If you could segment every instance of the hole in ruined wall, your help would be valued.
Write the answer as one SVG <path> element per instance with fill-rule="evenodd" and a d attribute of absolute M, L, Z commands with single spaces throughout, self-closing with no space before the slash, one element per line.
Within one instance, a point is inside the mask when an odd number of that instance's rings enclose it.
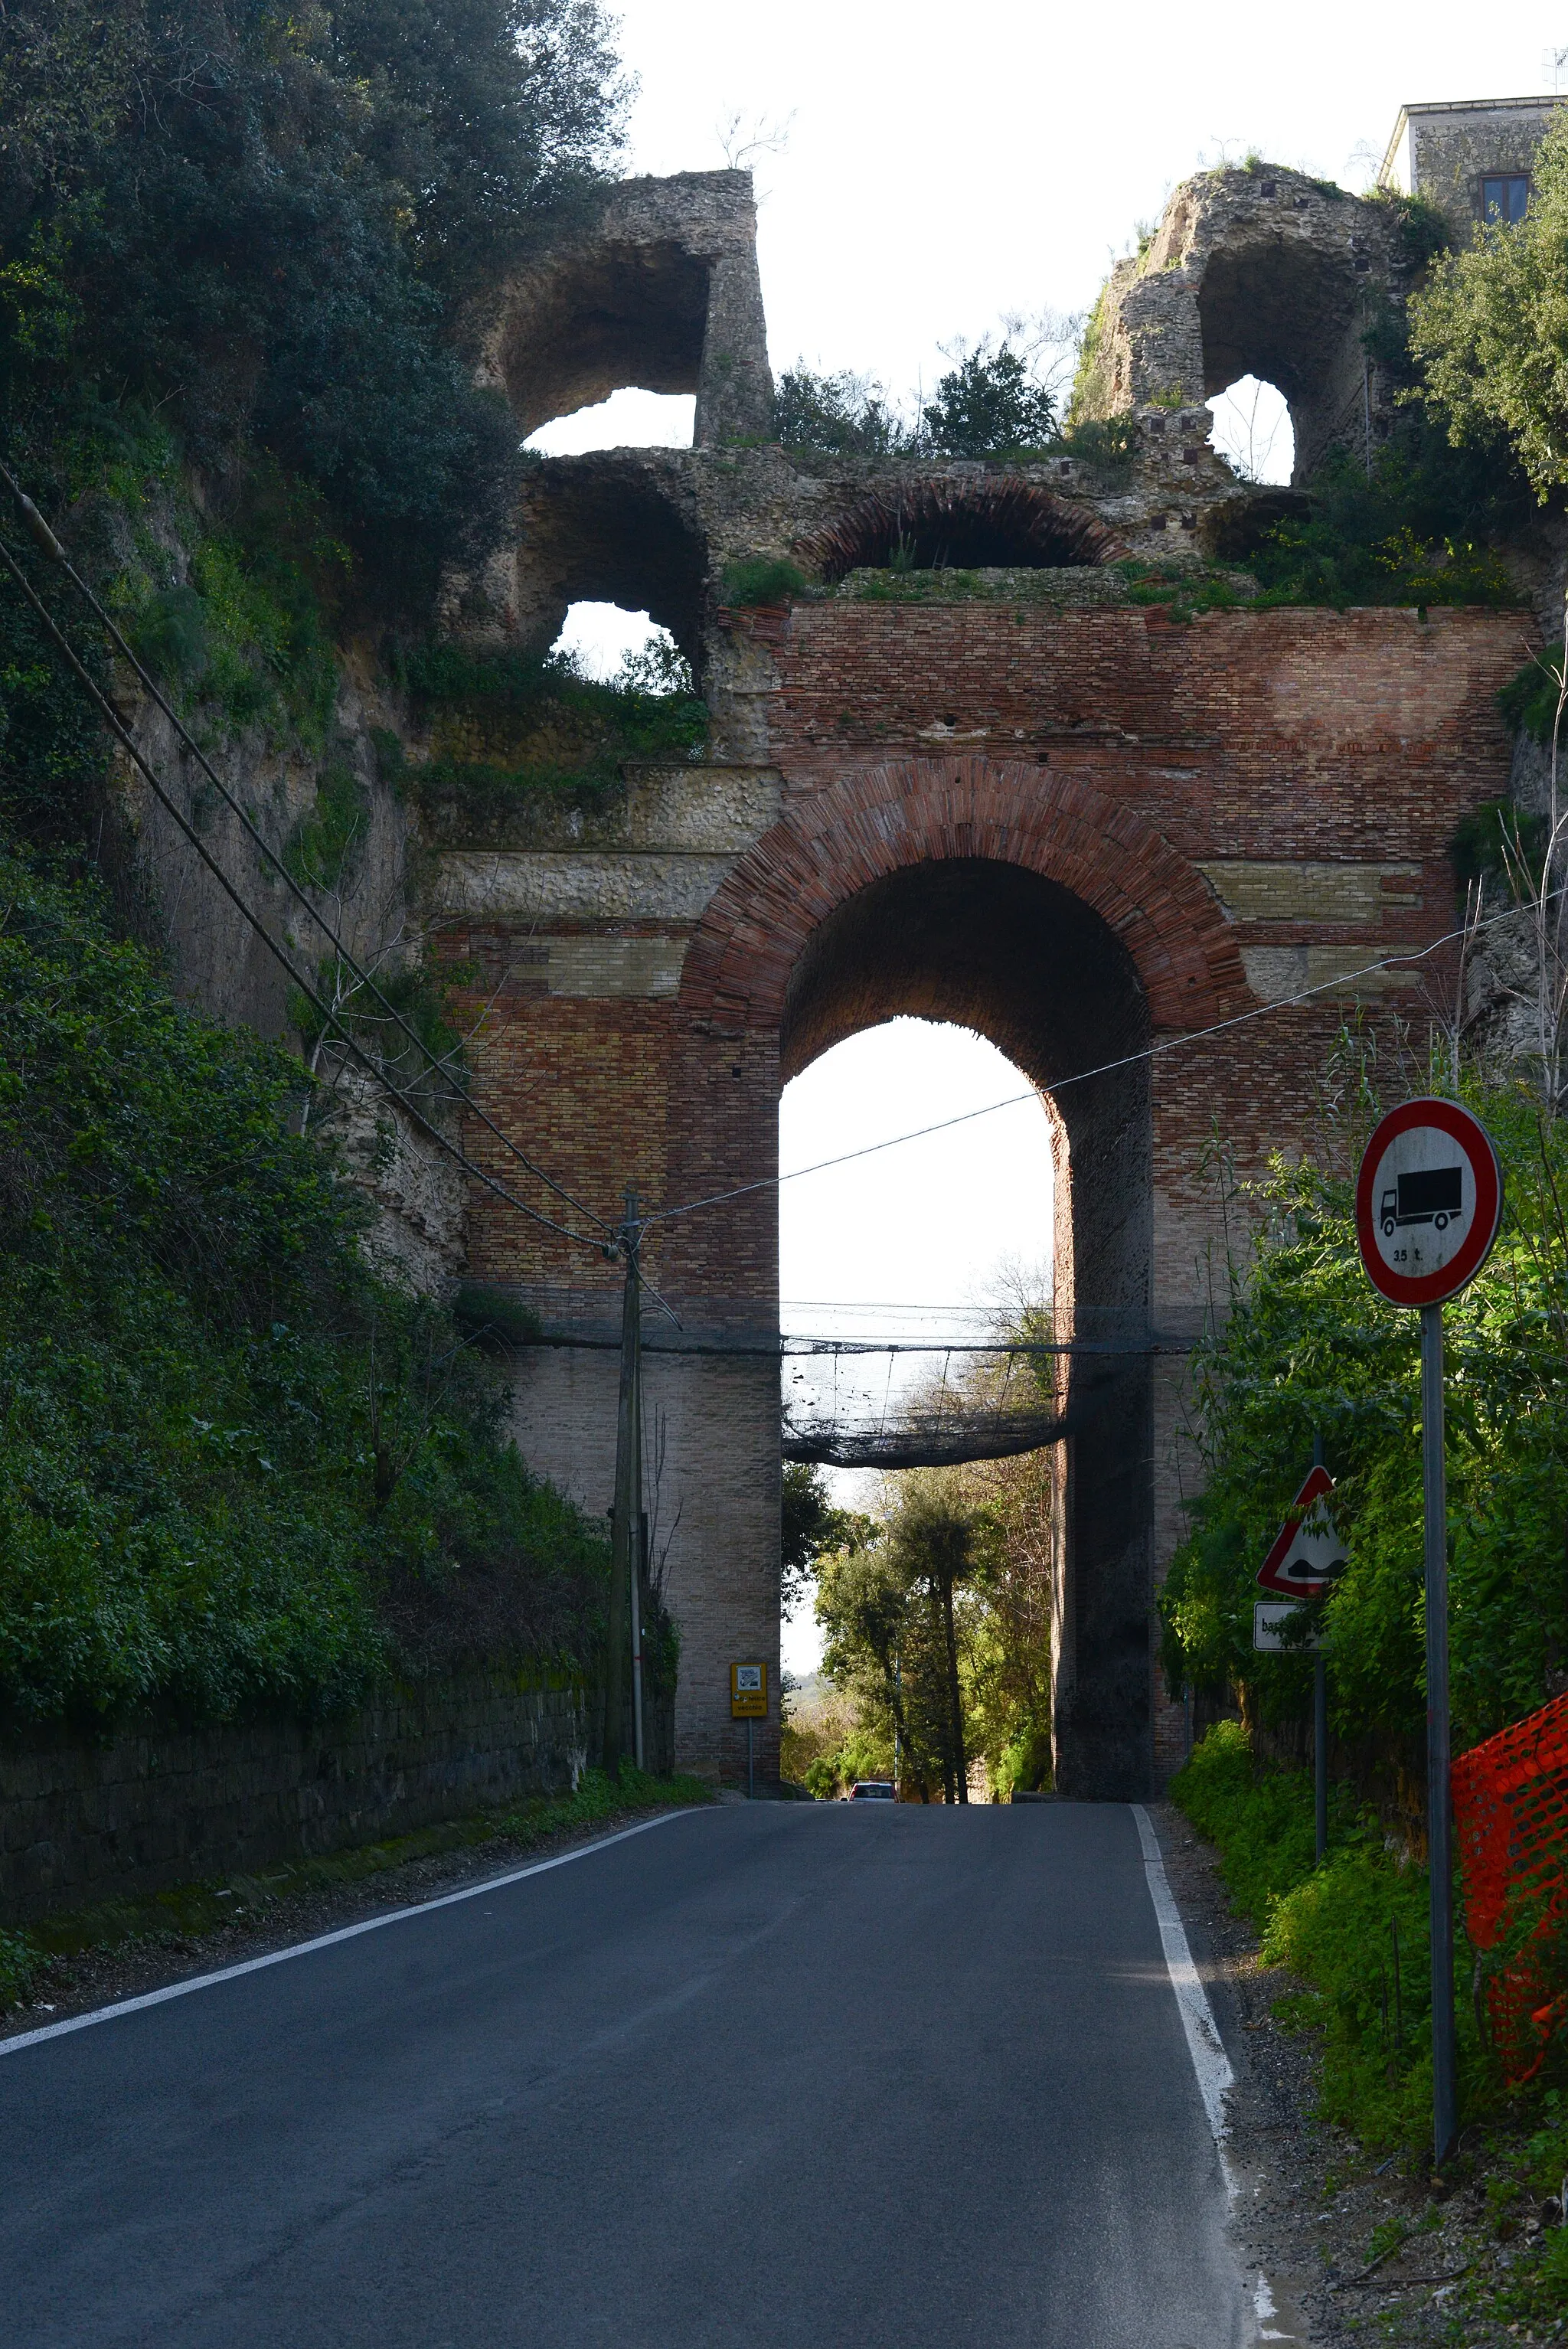
<path fill-rule="evenodd" d="M 1206 402 L 1214 419 L 1210 442 L 1244 482 L 1284 487 L 1292 481 L 1295 460 L 1295 435 L 1287 400 L 1276 386 L 1247 374 Z"/>
<path fill-rule="evenodd" d="M 495 357 L 515 413 L 525 433 L 597 404 L 626 388 L 660 395 L 695 395 L 697 386 L 708 305 L 708 264 L 671 242 L 590 248 L 567 253 L 557 263 L 512 280 L 505 291 Z"/>
<path fill-rule="evenodd" d="M 1361 368 L 1357 336 L 1363 290 L 1346 254 L 1324 251 L 1309 243 L 1284 244 L 1271 241 L 1220 249 L 1210 257 L 1198 296 L 1203 357 L 1204 398 L 1223 398 L 1246 379 L 1266 388 L 1290 409 L 1294 443 L 1307 440 L 1306 460 L 1313 463 L 1347 397 L 1359 389 Z M 1280 429 L 1273 434 L 1273 467 L 1281 462 L 1284 436 Z M 1253 477 L 1271 481 L 1292 478 L 1272 469 Z M 1256 437 L 1237 422 L 1243 442 Z M 1293 445 L 1293 466 L 1304 452 Z M 1347 364 L 1354 380 L 1340 380 Z"/>
<path fill-rule="evenodd" d="M 1124 552 L 1113 533 L 1092 514 L 1026 482 L 1005 479 L 957 480 L 940 478 L 869 495 L 831 523 L 799 542 L 795 552 L 821 577 L 832 583 L 859 568 L 1058 568 L 1104 564 Z"/>
<path fill-rule="evenodd" d="M 597 627 L 603 645 L 652 642 L 652 630 L 666 631 L 694 669 L 699 658 L 707 556 L 705 540 L 694 519 L 630 458 L 618 464 L 613 453 L 559 459 L 535 472 L 525 485 L 521 517 L 540 634 L 559 635 L 573 610 L 589 605 L 600 608 L 582 627 Z M 614 607 L 623 616 L 612 620 L 605 607 Z"/>
<path fill-rule="evenodd" d="M 553 656 L 567 657 L 581 675 L 602 681 L 634 685 L 647 691 L 691 693 L 695 690 L 690 666 L 667 628 L 652 620 L 647 611 L 631 612 L 614 603 L 582 601 L 570 606 L 561 633 L 551 648 Z"/>
<path fill-rule="evenodd" d="M 1020 865 L 972 858 L 943 858 L 916 863 L 866 886 L 840 905 L 814 931 L 799 957 L 786 991 L 780 1039 L 781 1069 L 786 1083 L 842 1039 L 901 1015 L 955 1022 L 985 1035 L 1038 1086 L 1145 1042 L 1148 1009 L 1131 957 L 1108 925 L 1072 892 Z"/>
<path fill-rule="evenodd" d="M 584 454 L 598 450 L 638 447 L 691 447 L 695 433 L 695 395 L 657 394 L 623 386 L 604 400 L 555 419 L 531 434 L 523 446 L 531 452 L 550 457 Z"/>

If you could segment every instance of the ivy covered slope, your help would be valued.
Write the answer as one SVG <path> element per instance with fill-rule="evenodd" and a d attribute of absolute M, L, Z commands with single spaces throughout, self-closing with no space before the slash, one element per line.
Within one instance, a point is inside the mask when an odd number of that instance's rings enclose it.
<path fill-rule="evenodd" d="M 600 1536 L 552 1490 L 531 1478 L 501 1431 L 504 1390 L 442 1311 L 372 1277 L 356 1244 L 365 1210 L 315 1144 L 289 1133 L 286 1112 L 302 1081 L 298 1061 L 252 1039 L 222 1030 L 175 1002 L 144 951 L 111 935 L 92 885 L 42 879 L 9 854 L 0 870 L 0 1713 L 23 1721 L 167 1702 L 197 1718 L 223 1718 L 259 1705 L 330 1705 L 356 1698 L 390 1670 L 418 1671 L 478 1653 L 581 1671 L 592 1667 L 608 1561 Z"/>
<path fill-rule="evenodd" d="M 175 998 L 147 937 L 160 931 L 155 875 L 137 869 L 92 711 L 19 595 L 0 585 L 0 1722 L 114 1715 L 153 1705 L 196 1718 L 353 1701 L 383 1678 L 479 1660 L 591 1674 L 601 1638 L 608 1557 L 599 1530 L 529 1473 L 504 1434 L 505 1392 L 490 1361 L 439 1308 L 377 1277 L 360 1248 L 364 1206 L 297 1114 L 309 1078 L 294 1055 L 217 1027 Z M 462 323 L 474 287 L 576 215 L 615 163 L 626 92 L 595 0 L 341 0 L 330 9 L 235 0 L 18 0 L 0 20 L 0 448 L 214 755 L 228 760 L 303 885 L 338 888 L 365 820 L 365 760 L 341 756 L 341 646 L 422 639 L 440 570 L 492 529 L 513 488 L 516 445 L 502 403 L 474 388 Z M 25 545 L 23 558 L 90 662 L 101 659 L 84 616 Z M 304 814 L 280 779 L 316 771 Z M 419 976 L 412 964 L 387 974 L 401 1002 Z"/>
<path fill-rule="evenodd" d="M 506 652 L 476 654 L 448 642 L 428 645 L 405 653 L 397 664 L 411 714 L 427 734 L 430 756 L 399 770 L 398 781 L 419 807 L 427 835 L 434 843 L 503 845 L 540 836 L 568 810 L 599 833 L 614 836 L 625 806 L 624 762 L 679 763 L 700 754 L 707 740 L 708 710 L 695 690 L 688 665 L 670 642 L 656 640 L 642 652 L 626 654 L 616 679 L 601 682 L 580 674 L 569 656 Z"/>

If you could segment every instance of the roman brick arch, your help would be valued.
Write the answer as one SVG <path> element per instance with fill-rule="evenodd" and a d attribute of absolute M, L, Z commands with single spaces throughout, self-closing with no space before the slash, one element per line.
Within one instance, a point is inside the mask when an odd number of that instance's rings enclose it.
<path fill-rule="evenodd" d="M 1051 1102 L 1057 1172 L 1053 1235 L 1062 1327 L 1106 1350 L 1062 1361 L 1058 1399 L 1076 1432 L 1057 1452 L 1057 1784 L 1067 1792 L 1130 1798 L 1147 1788 L 1150 1744 L 1150 1581 L 1153 1515 L 1153 1413 L 1150 1344 L 1153 1264 L 1153 1146 L 1149 1042 L 1155 1033 L 1204 1026 L 1243 1000 L 1244 980 L 1211 892 L 1170 844 L 1102 790 L 1027 763 L 950 757 L 895 762 L 842 777 L 794 803 L 720 888 L 689 951 L 682 995 L 688 1013 L 717 1030 L 776 1032 L 780 1085 L 843 1037 L 905 1012 L 965 1025 L 989 1037 Z"/>
<path fill-rule="evenodd" d="M 1202 876 L 1150 826 L 1099 787 L 1047 767 L 970 754 L 889 762 L 853 772 L 789 803 L 778 823 L 740 860 L 715 896 L 686 955 L 681 998 L 694 1015 L 783 1022 L 790 978 L 810 937 L 846 899 L 904 867 L 961 858 L 1021 867 L 1066 892 L 1097 916 L 1126 949 L 1148 1001 L 1150 1023 L 1157 1032 L 1206 1026 L 1250 1000 L 1241 960 L 1216 901 Z"/>
<path fill-rule="evenodd" d="M 825 579 L 835 582 L 857 567 L 885 567 L 901 548 L 916 567 L 1052 568 L 1103 565 L 1125 555 L 1127 547 L 1092 509 L 1016 477 L 965 474 L 908 479 L 869 492 L 831 522 L 796 542 L 796 553 Z"/>

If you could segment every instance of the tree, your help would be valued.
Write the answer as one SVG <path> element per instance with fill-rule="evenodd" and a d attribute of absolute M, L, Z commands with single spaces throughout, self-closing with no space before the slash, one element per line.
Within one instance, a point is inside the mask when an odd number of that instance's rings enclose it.
<path fill-rule="evenodd" d="M 960 1473 L 962 1487 L 975 1510 L 975 1567 L 968 1596 L 967 1740 L 970 1753 L 984 1760 L 994 1794 L 1005 1800 L 1015 1786 L 1036 1790 L 1049 1781 L 1053 1758 L 1052 1682 L 1053 1490 L 1051 1453 L 1039 1451 L 997 1461 L 973 1464 Z"/>
<path fill-rule="evenodd" d="M 872 1521 L 864 1516 L 837 1508 L 830 1499 L 821 1468 L 806 1463 L 787 1462 L 783 1474 L 781 1531 L 781 1612 L 791 1618 L 802 1601 L 820 1558 L 830 1552 L 863 1544 L 872 1532 Z"/>
<path fill-rule="evenodd" d="M 922 409 L 922 423 L 930 446 L 936 453 L 962 457 L 982 457 L 1047 447 L 1061 437 L 1053 391 L 1032 378 L 1025 357 L 1006 339 L 993 350 L 988 337 L 963 357 L 958 366 L 939 380 L 935 400 Z"/>
<path fill-rule="evenodd" d="M 910 1584 L 892 1559 L 886 1540 L 880 1534 L 868 1543 L 830 1553 L 821 1559 L 815 1612 L 825 1633 L 823 1668 L 831 1683 L 851 1700 L 859 1735 L 882 1733 L 900 1752 L 904 1790 L 929 1801 L 934 1745 L 924 1733 L 924 1720 L 912 1734 L 912 1713 L 923 1714 L 920 1699 L 923 1676 L 916 1664 L 917 1632 Z"/>
<path fill-rule="evenodd" d="M 1445 420 L 1455 445 L 1501 428 L 1541 502 L 1568 482 L 1568 122 L 1559 117 L 1546 133 L 1532 167 L 1531 203 L 1522 222 L 1482 228 L 1470 249 L 1438 257 L 1410 302 L 1411 349 L 1425 368 L 1424 398 Z"/>
<path fill-rule="evenodd" d="M 889 401 L 883 388 L 872 378 L 845 370 L 833 375 L 816 374 L 800 360 L 779 378 L 775 393 L 774 430 L 786 447 L 808 449 L 831 454 L 886 456 L 901 454 L 913 447 L 913 435 Z"/>
<path fill-rule="evenodd" d="M 75 494 L 83 438 L 120 435 L 135 410 L 158 414 L 220 486 L 259 448 L 324 493 L 344 534 L 377 550 L 376 574 L 429 584 L 442 560 L 492 539 L 510 496 L 517 439 L 500 400 L 477 389 L 458 343 L 461 297 L 486 271 L 558 216 L 614 158 L 625 96 L 595 0 L 357 0 L 290 14 L 250 0 L 130 0 L 120 9 L 32 3 L 0 21 L 0 406 L 14 454 L 27 455 L 36 487 L 54 471 L 61 498 Z"/>
<path fill-rule="evenodd" d="M 934 1708 L 937 1725 L 936 1743 L 947 1800 L 967 1804 L 967 1755 L 954 1594 L 971 1577 L 975 1567 L 975 1519 L 949 1478 L 919 1471 L 904 1475 L 888 1532 L 890 1560 L 893 1573 L 923 1597 L 938 1650 L 943 1702 Z"/>
<path fill-rule="evenodd" d="M 1311 1662 L 1304 1655 L 1255 1656 L 1251 1644 L 1256 1569 L 1321 1435 L 1336 1485 L 1335 1514 L 1350 1561 L 1325 1604 L 1331 1656 L 1330 1706 L 1338 1731 L 1389 1772 L 1408 1768 L 1424 1723 L 1419 1355 L 1415 1317 L 1388 1311 L 1366 1283 L 1354 1233 L 1354 1168 L 1381 1107 L 1370 1048 L 1346 1036 L 1325 1078 L 1326 1114 L 1311 1156 L 1277 1164 L 1253 1195 L 1261 1228 L 1246 1259 L 1232 1268 L 1225 1313 L 1192 1357 L 1192 1413 L 1204 1484 L 1160 1598 L 1168 1686 L 1243 1687 L 1249 1716 L 1265 1723 L 1302 1719 L 1310 1699 Z M 1475 1742 L 1556 1692 L 1568 1647 L 1568 1578 L 1563 1571 L 1568 1485 L 1568 1126 L 1512 1080 L 1489 1084 L 1461 1071 L 1460 1088 L 1491 1132 L 1504 1166 L 1509 1213 L 1490 1261 L 1470 1288 L 1446 1308 L 1452 1703 L 1458 1744 Z M 1392 1094 L 1456 1090 L 1448 1038 L 1432 1063 L 1389 1070 Z"/>

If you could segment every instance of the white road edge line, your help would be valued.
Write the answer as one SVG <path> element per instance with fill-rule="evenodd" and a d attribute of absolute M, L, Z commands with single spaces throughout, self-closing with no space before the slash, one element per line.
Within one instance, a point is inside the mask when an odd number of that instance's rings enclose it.
<path fill-rule="evenodd" d="M 527 1865 L 449 1893 L 383 1914 L 231 1966 L 190 1978 L 150 1992 L 0 2040 L 0 2058 L 37 2044 L 110 2021 L 314 1952 L 415 1917 L 491 1893 L 529 1878 L 571 1864 L 679 1818 L 698 1815 L 696 1806 L 664 1813 L 547 1859 Z"/>
<path fill-rule="evenodd" d="M 1224 2100 L 1234 2078 L 1204 1989 L 1192 1961 L 1182 1921 L 1167 1878 L 1157 1837 L 1144 1806 L 1132 1804 L 1131 1808 L 1142 1849 L 1147 1882 L 1161 1936 L 1168 1972 L 1178 2004 L 1199 2089 L 1220 2156 L 1228 2191 L 1234 2190 L 1226 2153 L 1227 2123 Z"/>

